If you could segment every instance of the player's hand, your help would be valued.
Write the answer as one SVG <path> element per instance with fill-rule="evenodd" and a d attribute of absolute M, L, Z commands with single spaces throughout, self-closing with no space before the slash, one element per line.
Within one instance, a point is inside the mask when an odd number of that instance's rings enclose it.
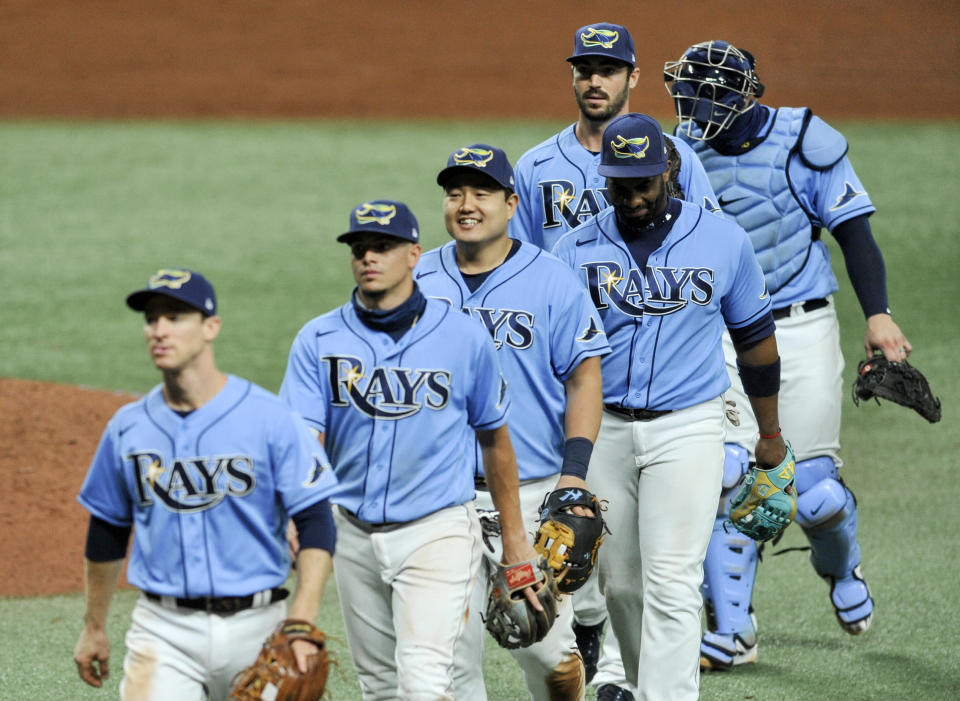
<path fill-rule="evenodd" d="M 286 537 L 288 545 L 288 549 L 291 560 L 291 567 L 295 567 L 296 560 L 299 552 L 299 542 L 297 529 L 292 519 L 289 519 L 286 530 Z"/>
<path fill-rule="evenodd" d="M 540 557 L 530 542 L 524 539 L 521 545 L 515 545 L 509 546 L 505 540 L 503 544 L 503 555 L 501 561 L 502 564 L 507 565 L 528 560 L 536 560 Z M 535 593 L 545 586 L 541 583 L 538 584 L 526 587 L 523 591 L 528 600 L 534 608 L 539 611 L 543 611 L 543 608 Z"/>
<path fill-rule="evenodd" d="M 569 488 L 581 489 L 586 491 L 590 491 L 584 479 L 571 475 L 561 475 L 554 488 L 554 491 Z M 581 506 L 576 506 L 569 509 L 569 512 L 579 516 L 593 518 L 595 514 L 592 509 Z"/>
<path fill-rule="evenodd" d="M 889 362 L 901 362 L 907 359 L 912 350 L 912 346 L 889 314 L 881 313 L 868 317 L 866 332 L 864 339 L 864 347 L 867 358 L 871 358 L 876 350 L 880 350 Z"/>
<path fill-rule="evenodd" d="M 80 678 L 89 685 L 100 688 L 102 684 L 109 676 L 109 640 L 104 630 L 90 630 L 85 627 L 82 632 L 74 650 L 74 657 Z"/>
<path fill-rule="evenodd" d="M 301 674 L 306 674 L 310 668 L 310 658 L 318 656 L 318 649 L 315 644 L 305 640 L 294 640 L 291 644 L 291 649 L 294 655 L 298 669 Z"/>
<path fill-rule="evenodd" d="M 782 435 L 778 434 L 773 438 L 763 438 L 759 439 L 754 451 L 757 467 L 761 469 L 770 469 L 780 464 L 786 456 L 787 452 L 787 447 Z"/>

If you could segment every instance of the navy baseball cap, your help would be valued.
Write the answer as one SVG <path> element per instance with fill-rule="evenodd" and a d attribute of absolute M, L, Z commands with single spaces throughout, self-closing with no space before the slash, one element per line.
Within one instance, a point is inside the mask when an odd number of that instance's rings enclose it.
<path fill-rule="evenodd" d="M 664 173 L 668 167 L 668 158 L 664 135 L 660 124 L 647 114 L 629 113 L 620 116 L 611 121 L 603 133 L 601 160 L 598 170 L 599 175 L 616 178 L 638 178 L 655 176 Z"/>
<path fill-rule="evenodd" d="M 437 176 L 437 184 L 444 186 L 449 178 L 456 172 L 469 170 L 482 173 L 490 177 L 501 186 L 511 191 L 515 189 L 514 171 L 504 151 L 498 148 L 483 144 L 473 144 L 454 151 L 447 160 L 447 166 Z"/>
<path fill-rule="evenodd" d="M 571 63 L 582 57 L 593 56 L 600 56 L 612 58 L 628 64 L 633 68 L 636 63 L 634 42 L 628 30 L 622 25 L 607 23 L 596 23 L 582 27 L 576 31 L 574 39 L 574 53 L 565 60 Z"/>
<path fill-rule="evenodd" d="M 182 268 L 162 268 L 149 278 L 146 288 L 134 292 L 127 296 L 126 303 L 132 310 L 143 312 L 150 298 L 155 295 L 161 295 L 179 300 L 193 307 L 206 316 L 216 315 L 217 305 L 214 289 L 210 282 L 200 273 Z"/>
<path fill-rule="evenodd" d="M 358 205 L 351 210 L 349 230 L 337 237 L 338 242 L 347 243 L 353 235 L 361 233 L 373 233 L 386 235 L 414 243 L 419 243 L 419 226 L 416 218 L 407 206 L 401 202 L 388 200 L 371 200 Z"/>

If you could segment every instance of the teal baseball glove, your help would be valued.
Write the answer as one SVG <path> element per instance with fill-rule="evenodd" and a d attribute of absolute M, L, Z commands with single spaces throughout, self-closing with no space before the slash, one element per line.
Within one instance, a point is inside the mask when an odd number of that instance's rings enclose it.
<path fill-rule="evenodd" d="M 773 539 L 791 523 L 796 514 L 797 506 L 795 483 L 795 456 L 788 442 L 785 459 L 777 466 L 767 469 L 762 469 L 752 465 L 739 491 L 730 503 L 730 520 L 739 531 L 757 541 L 762 542 Z"/>

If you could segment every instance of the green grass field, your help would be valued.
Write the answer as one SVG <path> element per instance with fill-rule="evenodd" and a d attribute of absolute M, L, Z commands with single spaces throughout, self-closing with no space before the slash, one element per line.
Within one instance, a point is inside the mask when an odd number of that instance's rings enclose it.
<path fill-rule="evenodd" d="M 481 141 L 503 146 L 512 159 L 556 130 L 561 124 L 448 123 L 0 123 L 0 268 L 3 272 L 0 376 L 39 379 L 140 393 L 158 381 L 143 349 L 140 318 L 126 309 L 122 300 L 158 267 L 179 265 L 203 270 L 217 287 L 225 327 L 216 347 L 220 367 L 277 390 L 291 341 L 303 322 L 344 302 L 352 288 L 346 248 L 333 242 L 346 225 L 351 206 L 379 196 L 406 201 L 419 217 L 426 249 L 446 241 L 435 175 L 455 147 Z M 915 346 L 913 358 L 943 401 L 943 421 L 935 426 L 895 405 L 845 406 L 843 475 L 859 498 L 864 567 L 878 607 L 873 628 L 859 639 L 844 634 L 834 620 L 826 589 L 801 553 L 763 559 L 755 599 L 761 634 L 759 663 L 733 673 L 704 676 L 702 699 L 814 700 L 953 699 L 960 697 L 957 584 L 960 538 L 957 479 L 960 433 L 956 350 L 960 329 L 952 304 L 960 295 L 959 197 L 960 123 L 839 124 L 851 142 L 851 158 L 879 210 L 871 223 L 886 258 L 888 287 L 895 318 Z M 71 653 L 80 625 L 81 595 L 0 600 L 0 699 L 115 699 L 132 592 L 117 595 L 111 618 L 114 672 L 106 690 L 88 689 L 77 677 Z M 839 303 L 848 388 L 862 350 L 863 321 L 840 261 Z M 489 640 L 486 668 L 491 700 L 510 701 L 527 698 L 516 665 Z M 339 649 L 345 680 L 333 676 L 333 699 L 360 699 L 345 643 Z M 344 639 L 332 581 L 319 621 L 326 630 Z M 805 544 L 797 527 L 788 530 L 782 547 Z"/>

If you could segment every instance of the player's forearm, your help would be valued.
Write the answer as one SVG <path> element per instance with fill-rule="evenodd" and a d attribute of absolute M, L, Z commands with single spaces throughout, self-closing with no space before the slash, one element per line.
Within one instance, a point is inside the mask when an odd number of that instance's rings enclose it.
<path fill-rule="evenodd" d="M 485 475 L 495 508 L 499 513 L 505 562 L 509 562 L 513 559 L 512 555 L 528 543 L 523 527 L 518 488 L 519 484 L 517 465 L 507 426 L 505 425 L 490 431 L 477 431 L 477 438 L 481 448 Z"/>
<path fill-rule="evenodd" d="M 289 609 L 289 617 L 315 622 L 326 583 L 332 570 L 332 557 L 328 551 L 318 548 L 306 548 L 300 551 L 297 561 L 297 581 L 295 593 Z"/>
<path fill-rule="evenodd" d="M 596 442 L 602 415 L 602 387 L 601 362 L 599 357 L 590 357 L 581 362 L 564 383 L 566 396 L 565 425 L 566 438 L 584 437 L 592 442 Z"/>
<path fill-rule="evenodd" d="M 771 334 L 762 340 L 746 348 L 736 348 L 737 356 L 740 366 L 741 379 L 758 424 L 760 435 L 773 435 L 779 431 L 778 397 L 779 385 L 779 355 L 776 343 L 775 335 Z M 754 376 L 759 376 L 755 379 L 750 374 L 750 370 Z"/>
<path fill-rule="evenodd" d="M 85 559 L 85 605 L 83 619 L 86 629 L 101 631 L 106 628 L 107 615 L 112 597 L 123 569 L 124 559 L 101 562 Z"/>

